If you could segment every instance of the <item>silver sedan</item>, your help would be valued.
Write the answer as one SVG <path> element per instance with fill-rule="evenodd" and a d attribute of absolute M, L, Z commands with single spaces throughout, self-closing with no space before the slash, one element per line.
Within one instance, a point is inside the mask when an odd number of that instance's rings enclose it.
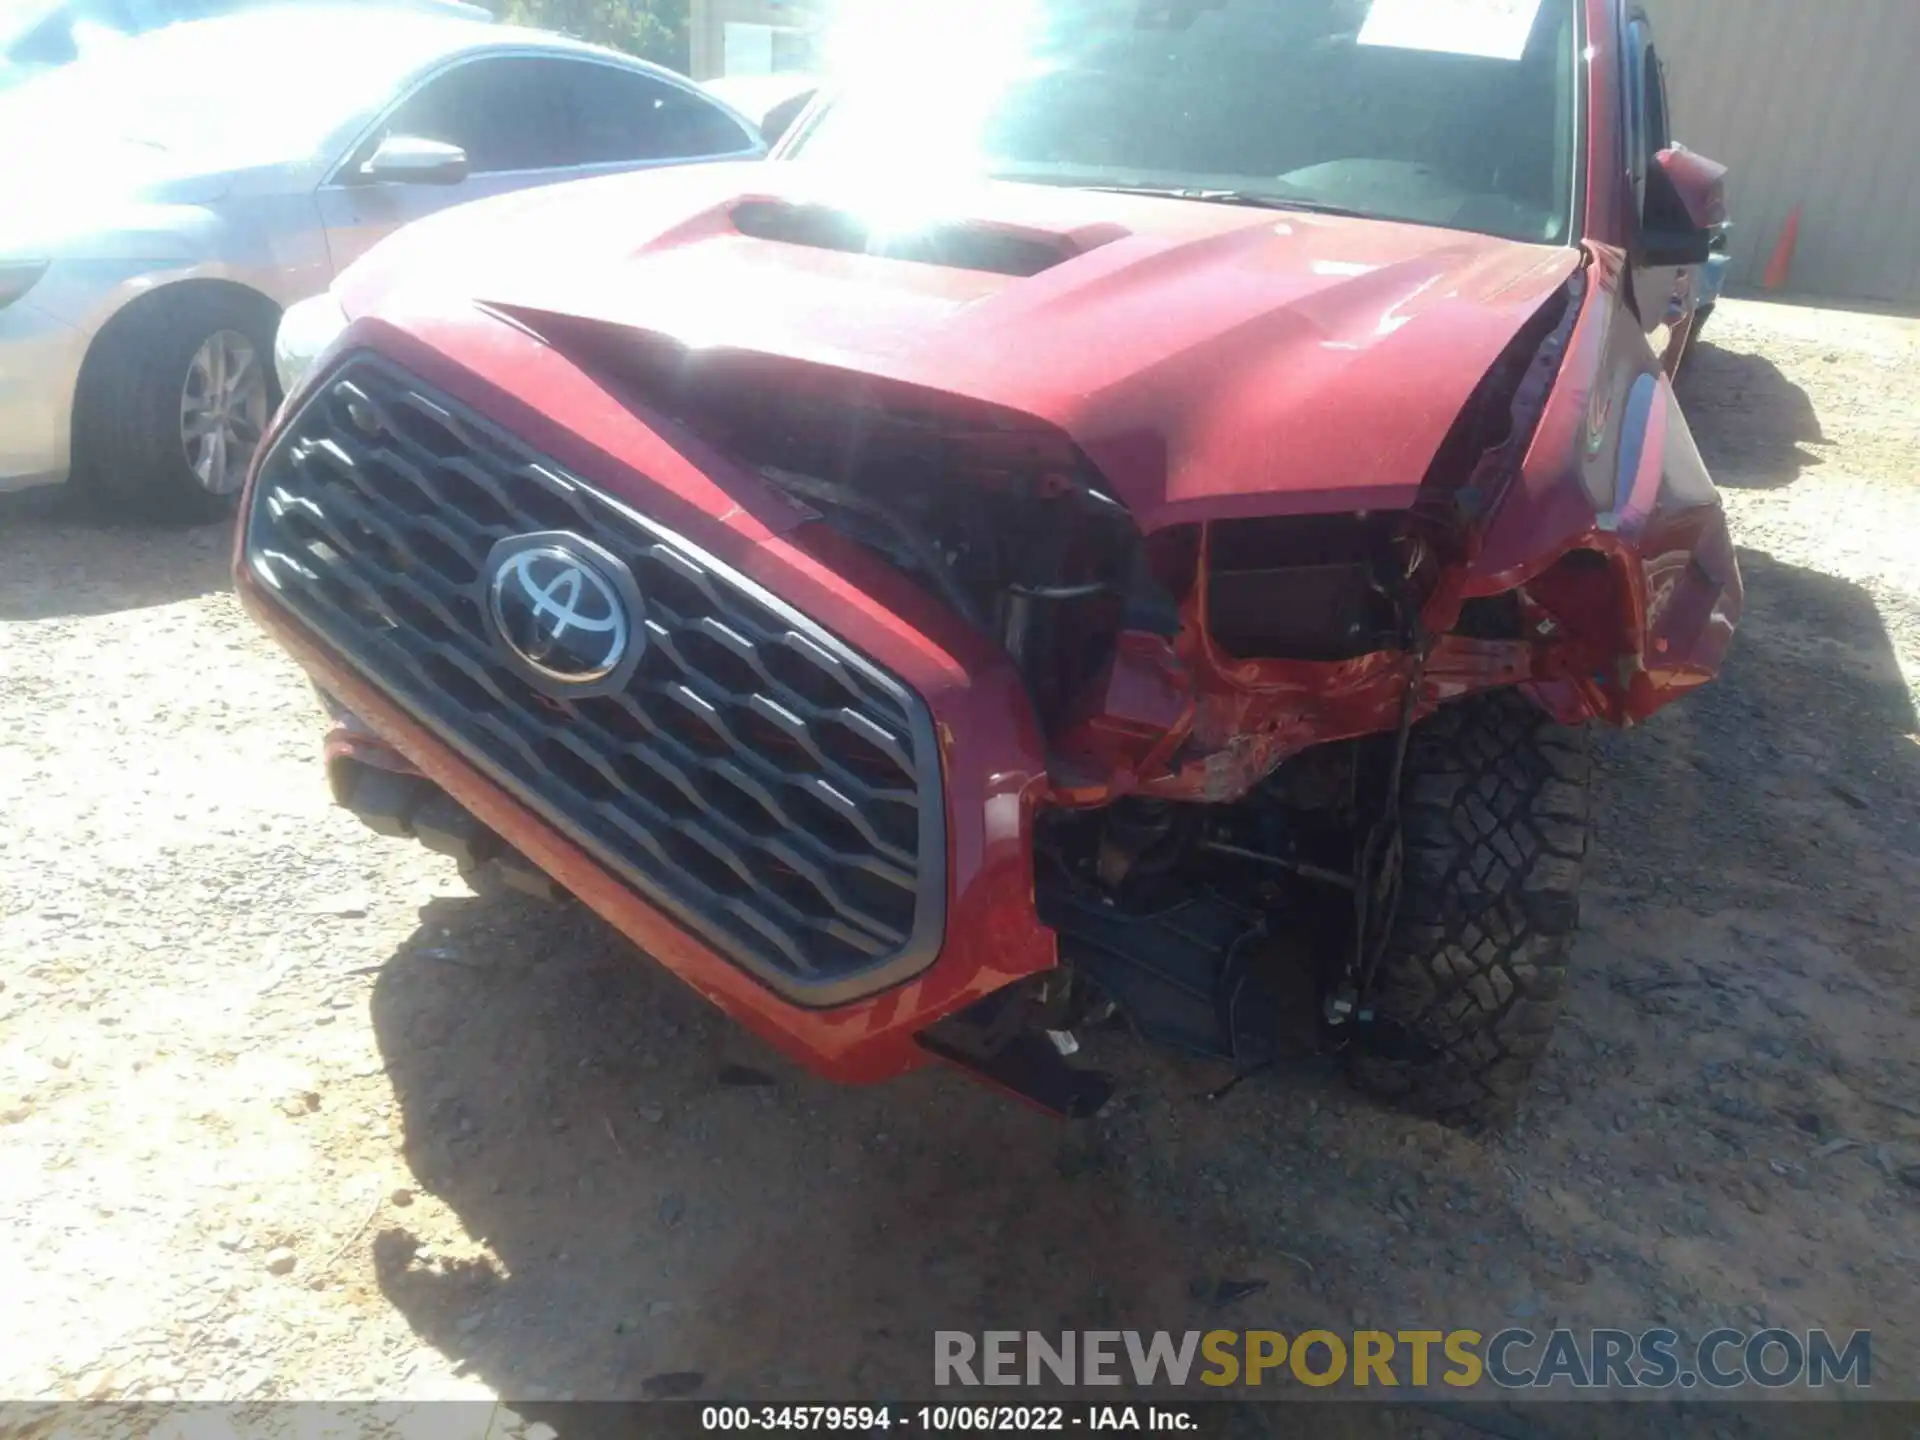
<path fill-rule="evenodd" d="M 668 70 L 554 35 L 361 3 L 267 9 L 169 27 L 0 94 L 0 492 L 70 479 L 110 513 L 181 519 L 213 519 L 230 507 L 279 394 L 271 360 L 276 326 L 285 307 L 320 292 L 367 247 L 406 222 L 460 202 L 569 178 L 694 160 L 753 157 L 765 148 L 751 123 Z"/>

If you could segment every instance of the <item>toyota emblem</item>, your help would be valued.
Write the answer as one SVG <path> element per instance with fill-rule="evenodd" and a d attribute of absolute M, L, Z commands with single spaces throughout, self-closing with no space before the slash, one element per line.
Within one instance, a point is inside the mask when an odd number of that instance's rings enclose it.
<path fill-rule="evenodd" d="M 607 688 L 607 681 L 627 675 L 645 641 L 639 629 L 640 598 L 627 567 L 599 547 L 569 534 L 526 535 L 501 542 L 489 558 L 489 612 L 501 643 L 530 679 L 563 689 Z"/>

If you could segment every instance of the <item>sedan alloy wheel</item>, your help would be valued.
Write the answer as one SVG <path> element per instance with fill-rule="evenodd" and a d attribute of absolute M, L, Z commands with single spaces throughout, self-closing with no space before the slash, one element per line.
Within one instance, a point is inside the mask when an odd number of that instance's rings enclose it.
<path fill-rule="evenodd" d="M 180 434 L 185 456 L 201 487 L 213 495 L 229 495 L 240 489 L 266 426 L 270 410 L 269 377 L 262 357 L 247 336 L 225 328 L 208 336 L 190 360 L 181 395 Z"/>

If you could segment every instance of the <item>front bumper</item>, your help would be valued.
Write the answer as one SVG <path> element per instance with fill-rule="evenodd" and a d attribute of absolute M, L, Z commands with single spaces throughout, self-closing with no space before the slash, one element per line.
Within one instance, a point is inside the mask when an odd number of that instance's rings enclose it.
<path fill-rule="evenodd" d="M 69 472 L 74 395 L 86 337 L 81 331 L 49 315 L 24 298 L 0 310 L 0 492 L 64 480 Z"/>
<path fill-rule="evenodd" d="M 934 1024 L 1055 961 L 1054 939 L 1033 910 L 1029 806 L 1043 769 L 1016 679 L 997 656 L 974 668 L 912 628 L 900 615 L 766 533 L 746 537 L 710 517 L 703 524 L 671 493 L 647 492 L 629 475 L 594 476 L 570 456 L 546 462 L 582 490 L 581 504 L 610 500 L 642 526 L 650 513 L 669 513 L 700 554 L 788 606 L 797 632 L 832 642 L 900 684 L 922 711 L 940 832 L 924 838 L 919 852 L 936 863 L 932 945 L 818 986 L 791 983 L 665 894 L 637 851 L 669 836 L 635 834 L 635 853 L 621 853 L 607 830 L 543 792 L 509 750 L 527 737 L 504 734 L 495 694 L 475 699 L 502 739 L 494 749 L 467 717 L 427 703 L 390 667 L 383 671 L 326 610 L 302 601 L 281 557 L 270 556 L 259 520 L 277 506 L 314 504 L 277 470 L 314 438 L 302 417 L 332 394 L 351 358 L 315 385 L 302 410 L 286 420 L 255 477 L 236 561 L 237 586 L 249 609 L 364 726 L 461 808 L 721 1008 L 805 1064 L 836 1080 L 879 1079 L 926 1062 L 918 1037 Z M 440 363 L 435 392 L 480 414 L 492 408 L 483 381 Z M 354 524 L 394 542 L 407 519 L 358 512 L 348 496 L 329 524 L 354 511 Z M 538 743 L 599 744 L 605 733 L 576 719 Z M 446 528 L 447 515 L 421 514 L 416 521 L 444 544 L 476 541 Z M 689 627 L 661 606 L 665 621 L 654 644 L 683 647 Z M 502 533 L 538 528 L 519 514 L 495 518 Z M 392 594 L 405 600 L 411 588 L 401 573 Z M 351 546 L 346 532 L 334 529 L 329 546 Z"/>

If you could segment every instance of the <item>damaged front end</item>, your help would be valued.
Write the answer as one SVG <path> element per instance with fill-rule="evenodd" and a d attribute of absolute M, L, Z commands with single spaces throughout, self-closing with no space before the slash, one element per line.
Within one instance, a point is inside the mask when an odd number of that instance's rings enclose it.
<path fill-rule="evenodd" d="M 1098 1109 L 1106 1082 L 1070 1061 L 1081 1029 L 1117 1016 L 1157 1044 L 1247 1069 L 1291 1053 L 1423 1043 L 1380 1030 L 1374 997 L 1407 866 L 1402 781 L 1426 717 L 1481 692 L 1520 693 L 1559 720 L 1636 718 L 1711 671 L 1726 590 L 1705 503 L 1665 504 L 1667 477 L 1640 337 L 1613 325 L 1620 276 L 1597 254 L 1581 266 L 1493 252 L 1449 283 L 1472 298 L 1403 332 L 1382 326 L 1437 288 L 1401 272 L 1337 292 L 1338 336 L 1411 334 L 1397 362 L 1354 341 L 1304 342 L 1332 313 L 1299 296 L 1246 342 L 1287 362 L 1269 372 L 1229 354 L 1204 369 L 1232 379 L 1232 400 L 1211 405 L 1186 347 L 1112 363 L 1104 382 L 1005 380 L 878 358 L 757 343 L 703 345 L 620 312 L 494 300 L 456 323 L 490 334 L 464 370 L 396 333 L 380 337 L 439 376 L 445 391 L 363 358 L 341 368 L 257 480 L 243 592 L 368 727 L 343 726 L 329 755 L 341 799 L 387 833 L 417 835 L 475 876 L 535 889 L 550 874 L 735 1015 L 844 1079 L 898 1073 L 931 1052 L 1063 1115 Z M 466 604 L 500 537 L 560 529 L 626 550 L 651 638 L 616 696 L 525 686 Z M 274 608 L 302 604 L 342 648 L 406 654 L 375 676 L 332 663 Z M 496 434 L 477 415 L 510 409 L 531 374 L 560 424 L 530 409 Z M 1470 332 L 1478 381 L 1434 369 L 1434 356 Z M 1276 436 L 1328 413 L 1319 443 L 1282 455 Z M 1393 414 L 1389 363 L 1432 405 Z M 584 481 L 615 455 L 633 478 L 602 491 Z M 334 595 L 330 576 L 357 565 L 369 594 Z M 407 708 L 467 745 L 443 755 Z M 882 740 L 910 738 L 912 786 Z M 1336 457 L 1369 444 L 1371 461 L 1342 476 Z M 911 804 L 911 835 L 875 806 Z"/>
<path fill-rule="evenodd" d="M 1519 333 L 1473 393 L 1432 462 L 1408 510 L 1225 519 L 1169 529 L 1146 542 L 1159 582 L 1178 599 L 1179 624 L 1172 635 L 1122 630 L 1107 662 L 1054 745 L 1056 798 L 1071 806 L 1104 805 L 1125 796 L 1224 805 L 1244 797 L 1287 760 L 1310 747 L 1390 730 L 1447 700 L 1488 686 L 1554 681 L 1584 673 L 1588 657 L 1570 652 L 1523 589 L 1469 594 L 1482 525 L 1520 469 L 1552 390 L 1581 308 L 1584 280 L 1577 275 Z"/>
<path fill-rule="evenodd" d="M 1129 796 L 1208 805 L 1235 801 L 1304 748 L 1393 728 L 1415 663 L 1424 675 L 1418 710 L 1486 685 L 1549 681 L 1583 670 L 1523 592 L 1467 594 L 1480 526 L 1525 456 L 1581 308 L 1585 279 L 1577 274 L 1514 338 L 1450 430 L 1410 509 L 1336 513 L 1287 513 L 1174 524 L 1146 534 L 1073 438 L 1037 418 L 973 400 L 735 350 L 695 351 L 681 344 L 552 315 L 517 315 L 605 383 L 672 427 L 684 453 L 714 452 L 781 495 L 798 523 L 791 538 L 834 570 L 850 569 L 849 551 L 880 560 L 1005 654 L 1019 672 L 1048 749 L 1047 806 L 1092 809 Z"/>
<path fill-rule="evenodd" d="M 1213 518 L 1144 532 L 1079 445 L 1054 425 L 982 402 L 738 351 L 696 352 L 681 344 L 552 316 L 519 316 L 605 384 L 669 426 L 682 453 L 716 455 L 760 480 L 792 511 L 791 540 L 838 574 L 881 569 L 918 589 L 1017 669 L 1046 750 L 1047 776 L 1033 788 L 1035 905 L 1059 938 L 1063 967 L 996 994 L 923 1035 L 926 1047 L 1060 1112 L 1083 1113 L 1101 1093 L 1061 1060 L 1075 1027 L 1119 1011 L 1149 1038 L 1187 1052 L 1252 1066 L 1292 1049 L 1336 1047 L 1367 1021 L 1371 963 L 1393 917 L 1400 766 L 1412 725 L 1441 704 L 1479 690 L 1524 684 L 1559 710 L 1591 709 L 1592 676 L 1613 658 L 1605 625 L 1566 622 L 1523 585 L 1489 589 L 1475 572 L 1483 528 L 1521 472 L 1587 306 L 1589 273 L 1579 270 L 1515 334 L 1452 425 L 1407 509 Z"/>

